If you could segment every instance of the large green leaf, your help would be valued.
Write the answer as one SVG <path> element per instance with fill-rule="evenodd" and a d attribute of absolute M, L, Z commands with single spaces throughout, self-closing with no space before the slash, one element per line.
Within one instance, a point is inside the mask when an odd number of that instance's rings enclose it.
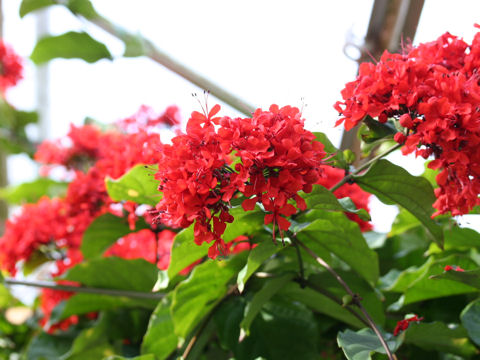
<path fill-rule="evenodd" d="M 461 322 L 463 326 L 467 331 L 468 335 L 473 342 L 478 346 L 480 346 L 480 300 L 477 299 L 466 306 L 462 312 L 460 316 Z"/>
<path fill-rule="evenodd" d="M 128 260 L 116 257 L 109 257 L 96 259 L 81 263 L 68 270 L 61 278 L 66 280 L 75 281 L 87 286 L 94 287 L 112 289 L 127 290 L 143 292 L 151 291 L 157 279 L 158 267 L 143 259 L 138 259 Z"/>
<path fill-rule="evenodd" d="M 246 283 L 253 273 L 261 266 L 263 262 L 282 249 L 284 248 L 276 245 L 271 241 L 262 241 L 253 249 L 249 253 L 246 265 L 242 269 L 238 274 L 237 281 L 237 285 L 240 292 L 243 292 Z"/>
<path fill-rule="evenodd" d="M 480 269 L 473 269 L 475 270 L 463 271 L 465 272 L 452 270 L 450 271 L 445 271 L 437 275 L 432 275 L 429 279 L 438 280 L 449 280 L 465 284 L 480 290 Z M 459 266 L 456 263 L 455 265 Z M 451 264 L 446 264 L 449 265 Z M 469 264 L 472 265 L 474 264 Z"/>
<path fill-rule="evenodd" d="M 461 255 L 452 255 L 445 258 L 436 260 L 430 259 L 421 267 L 417 269 L 408 269 L 401 273 L 394 283 L 386 291 L 402 292 L 404 294 L 401 305 L 405 305 L 424 300 L 474 292 L 478 291 L 475 287 L 456 281 L 451 281 L 450 277 L 462 273 L 451 271 L 445 273 L 444 269 L 446 265 L 456 265 L 466 269 L 475 268 L 478 266 L 469 258 Z"/>
<path fill-rule="evenodd" d="M 291 273 L 287 273 L 279 277 L 267 280 L 262 288 L 257 292 L 255 294 L 252 299 L 247 305 L 245 309 L 244 317 L 240 325 L 248 336 L 250 332 L 250 327 L 253 321 L 264 305 L 281 289 L 289 282 L 292 280 L 295 274 Z"/>
<path fill-rule="evenodd" d="M 143 354 L 153 353 L 159 359 L 166 359 L 175 349 L 177 345 L 178 339 L 174 332 L 174 328 L 171 313 L 170 315 L 171 295 L 164 298 L 157 306 L 152 315 L 142 343 L 141 350 Z"/>
<path fill-rule="evenodd" d="M 26 349 L 25 358 L 29 360 L 57 360 L 69 350 L 71 346 L 76 334 L 72 332 L 64 332 L 54 335 L 43 332 L 34 337 Z"/>
<path fill-rule="evenodd" d="M 54 324 L 73 315 L 80 315 L 95 312 L 123 308 L 137 308 L 154 309 L 159 300 L 149 299 L 134 298 L 123 296 L 117 296 L 98 294 L 77 293 L 64 302 L 59 304 L 53 311 L 50 319 L 50 323 Z"/>
<path fill-rule="evenodd" d="M 443 247 L 443 233 L 442 229 L 431 217 L 433 210 L 432 204 L 436 199 L 431 185 L 425 178 L 413 176 L 402 168 L 386 160 L 382 159 L 372 165 L 370 169 L 364 175 L 354 177 L 355 182 L 360 185 L 362 189 L 375 195 L 383 202 L 387 204 L 397 204 L 403 207 L 415 216 L 429 231 L 437 243 Z"/>
<path fill-rule="evenodd" d="M 371 360 L 374 353 L 387 354 L 376 334 L 370 329 L 365 328 L 355 332 L 348 329 L 343 332 L 339 332 L 337 338 L 337 343 L 342 349 L 347 359 L 352 360 Z M 401 340 L 388 333 L 382 333 L 383 336 L 391 352 L 395 352 L 401 343 Z"/>
<path fill-rule="evenodd" d="M 41 64 L 56 58 L 61 58 L 70 59 L 75 58 L 82 59 L 87 62 L 92 63 L 102 59 L 112 59 L 112 57 L 106 46 L 102 43 L 98 42 L 85 32 L 74 32 L 72 31 L 61 35 L 44 37 L 38 41 L 31 55 L 32 61 L 37 64 Z"/>
<path fill-rule="evenodd" d="M 440 322 L 435 322 L 431 323 L 426 323 L 412 324 L 405 333 L 405 343 L 412 344 L 426 350 L 433 350 L 469 357 L 477 353 L 475 346 L 469 341 L 467 332 L 462 326 L 452 327 Z"/>
<path fill-rule="evenodd" d="M 196 261 L 207 255 L 210 244 L 204 243 L 200 246 L 195 244 L 193 233 L 193 224 L 190 227 L 179 232 L 176 236 L 172 246 L 171 259 L 168 271 L 168 277 L 171 279 L 181 271 Z M 234 218 L 233 223 L 228 223 L 222 239 L 226 242 L 231 241 L 241 235 L 246 235 L 253 234 L 263 227 L 263 214 L 258 207 L 252 211 L 245 212 L 241 206 L 230 209 L 230 213 Z"/>
<path fill-rule="evenodd" d="M 315 210 L 315 215 L 311 218 L 317 218 L 310 223 L 300 224 L 293 227 L 293 231 L 296 232 L 299 239 L 307 244 L 314 242 L 320 245 L 337 256 L 345 262 L 372 285 L 376 284 L 379 274 L 378 261 L 377 254 L 369 248 L 358 226 L 355 222 L 351 221 L 342 213 L 338 213 Z"/>
<path fill-rule="evenodd" d="M 159 182 L 154 179 L 154 166 L 140 165 L 135 166 L 121 177 L 115 180 L 109 177 L 105 179 L 107 191 L 111 199 L 115 201 L 122 201 L 129 200 L 139 204 L 145 204 L 155 206 L 161 199 L 161 194 L 158 189 Z"/>
<path fill-rule="evenodd" d="M 82 254 L 86 259 L 90 259 L 101 256 L 104 252 L 120 238 L 132 232 L 130 229 L 126 219 L 108 213 L 98 217 L 92 222 L 83 235 L 81 247 Z M 136 225 L 136 231 L 147 228 L 147 226 L 141 218 Z"/>
<path fill-rule="evenodd" d="M 228 293 L 228 284 L 243 266 L 245 262 L 245 257 L 240 254 L 228 260 L 210 260 L 202 264 L 195 267 L 188 279 L 178 285 L 173 294 L 171 310 L 175 330 L 175 334 L 181 338 L 185 338 L 201 320 L 204 316 L 208 314 L 222 299 Z"/>
<path fill-rule="evenodd" d="M 31 12 L 39 9 L 45 7 L 56 4 L 56 0 L 23 0 L 21 3 L 19 11 L 20 17 L 24 17 L 27 14 Z"/>
<path fill-rule="evenodd" d="M 42 196 L 55 197 L 62 197 L 66 192 L 68 183 L 55 181 L 47 178 L 38 178 L 37 180 L 30 182 L 23 183 L 19 185 L 0 189 L 0 197 L 12 204 L 33 203 L 38 201 Z"/>

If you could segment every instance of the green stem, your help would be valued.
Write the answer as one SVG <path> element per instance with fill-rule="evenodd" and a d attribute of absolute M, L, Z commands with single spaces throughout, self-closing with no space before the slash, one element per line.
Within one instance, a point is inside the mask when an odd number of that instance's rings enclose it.
<path fill-rule="evenodd" d="M 40 281 L 34 281 L 20 280 L 9 278 L 5 278 L 4 283 L 8 285 L 19 285 L 42 288 L 80 293 L 98 294 L 102 295 L 117 296 L 122 296 L 132 298 L 159 300 L 163 298 L 165 294 L 150 292 L 143 292 L 123 290 L 109 289 L 97 288 L 80 286 L 66 285 L 58 284 L 54 282 Z"/>
<path fill-rule="evenodd" d="M 348 285 L 334 269 L 313 251 L 300 241 L 294 236 L 295 240 L 297 241 L 299 245 L 303 247 L 306 252 L 311 256 L 322 266 L 333 275 L 338 282 L 343 286 L 346 291 L 352 298 L 353 304 L 357 306 L 365 317 L 366 320 L 371 328 L 375 333 L 379 339 L 382 345 L 385 350 L 389 360 L 393 360 L 395 359 L 386 342 L 378 328 L 375 322 L 361 303 L 361 299 L 358 294 L 354 293 Z"/>
<path fill-rule="evenodd" d="M 352 179 L 356 175 L 362 171 L 366 169 L 371 165 L 380 159 L 386 156 L 397 149 L 401 147 L 403 144 L 396 144 L 396 145 L 387 150 L 368 161 L 364 164 L 359 167 L 353 172 L 347 175 L 340 181 L 331 188 L 329 190 L 333 192 Z"/>
<path fill-rule="evenodd" d="M 204 90 L 208 91 L 214 96 L 247 116 L 251 116 L 256 108 L 250 104 L 242 100 L 233 94 L 207 78 L 199 74 L 161 50 L 156 47 L 150 40 L 138 34 L 133 34 L 102 16 L 98 15 L 92 18 L 84 19 L 86 20 L 126 43 L 133 39 L 138 42 L 143 46 L 143 54 L 155 62 L 163 66 Z M 64 1 L 58 0 L 62 5 Z"/>

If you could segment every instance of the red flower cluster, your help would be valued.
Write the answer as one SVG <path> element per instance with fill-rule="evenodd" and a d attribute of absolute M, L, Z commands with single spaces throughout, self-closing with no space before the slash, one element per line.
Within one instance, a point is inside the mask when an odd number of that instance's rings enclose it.
<path fill-rule="evenodd" d="M 348 184 L 348 183 L 341 186 L 341 187 L 334 191 L 334 194 L 338 199 L 346 197 L 350 198 L 358 209 L 364 209 L 369 212 L 369 201 L 371 194 L 364 191 L 356 184 Z M 345 170 L 326 165 L 322 165 L 321 169 L 322 169 L 324 176 L 320 178 L 317 184 L 324 186 L 328 189 L 331 188 L 345 177 Z M 373 227 L 371 223 L 363 220 L 353 213 L 346 213 L 346 216 L 350 219 L 358 223 L 362 232 L 370 231 Z"/>
<path fill-rule="evenodd" d="M 290 222 L 284 217 L 296 213 L 296 208 L 287 201 L 294 200 L 300 209 L 305 209 L 305 202 L 296 194 L 301 190 L 309 192 L 320 177 L 322 160 L 325 154 L 321 143 L 314 141 L 315 137 L 312 133 L 304 129 L 304 122 L 298 109 L 289 106 L 281 108 L 275 105 L 271 106 L 269 111 L 257 110 L 250 119 L 220 117 L 215 117 L 221 107 L 217 105 L 204 115 L 197 112 L 193 113 L 187 124 L 187 132 L 174 138 L 171 145 L 164 145 L 162 149 L 162 157 L 156 177 L 160 182 L 159 190 L 163 191 L 163 198 L 156 208 L 158 214 L 157 219 L 172 226 L 186 227 L 195 222 L 195 243 L 214 242 L 208 251 L 211 258 L 228 253 L 228 248 L 221 237 L 225 230 L 226 224 L 233 221 L 233 217 L 229 214 L 229 202 L 238 192 L 248 198 L 242 203 L 244 210 L 252 210 L 257 202 L 261 203 L 269 213 L 265 216 L 265 224 L 273 223 L 273 228 L 278 225 L 281 232 L 288 229 Z M 233 170 L 230 166 L 232 153 L 240 160 Z"/>
<path fill-rule="evenodd" d="M 420 318 L 416 315 L 413 316 L 413 317 L 399 321 L 398 321 L 396 326 L 394 330 L 394 336 L 396 336 L 401 332 L 407 329 L 409 326 L 411 322 L 419 322 L 423 320 L 425 318 L 421 317 Z"/>
<path fill-rule="evenodd" d="M 3 94 L 9 88 L 15 85 L 22 77 L 22 73 L 23 67 L 21 58 L 15 53 L 11 47 L 3 42 L 3 40 L 0 40 L 0 92 Z"/>
<path fill-rule="evenodd" d="M 367 115 L 377 118 L 379 122 L 386 122 L 388 118 L 394 118 L 406 131 L 396 135 L 394 140 L 403 144 L 402 153 L 407 154 L 413 152 L 426 158 L 433 154 L 435 160 L 429 163 L 429 168 L 441 170 L 437 178 L 438 187 L 435 191 L 437 198 L 434 207 L 438 210 L 434 215 L 450 212 L 455 215 L 468 213 L 474 206 L 480 203 L 480 153 L 478 149 L 480 142 L 480 91 L 478 69 L 480 65 L 480 33 L 477 33 L 471 45 L 447 32 L 434 42 L 417 45 L 404 54 L 392 54 L 385 52 L 377 64 L 365 63 L 360 66 L 359 74 L 356 80 L 347 84 L 342 92 L 343 102 L 337 102 L 335 107 L 343 116 L 337 121 L 337 125 L 344 122 L 347 130 L 359 123 Z"/>

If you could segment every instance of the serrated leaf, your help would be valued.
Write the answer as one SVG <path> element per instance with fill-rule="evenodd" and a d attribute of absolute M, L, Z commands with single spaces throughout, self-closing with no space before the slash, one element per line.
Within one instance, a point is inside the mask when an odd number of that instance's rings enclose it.
<path fill-rule="evenodd" d="M 383 202 L 387 204 L 398 204 L 414 215 L 428 230 L 439 246 L 443 246 L 443 233 L 442 229 L 431 217 L 434 210 L 432 205 L 436 199 L 431 185 L 425 178 L 413 176 L 404 169 L 386 160 L 382 159 L 373 164 L 369 170 L 363 175 L 354 177 L 355 181 L 362 189 L 375 195 Z"/>
<path fill-rule="evenodd" d="M 337 213 L 315 210 L 315 219 L 311 223 L 295 225 L 293 230 L 301 241 L 305 241 L 307 245 L 312 242 L 319 244 L 323 247 L 337 256 L 345 262 L 372 285 L 376 283 L 379 275 L 378 258 L 376 253 L 369 248 L 357 224 L 349 219 L 342 213 Z"/>
<path fill-rule="evenodd" d="M 469 341 L 467 332 L 463 327 L 459 326 L 454 328 L 438 321 L 432 323 L 426 323 L 412 324 L 405 333 L 405 343 L 412 344 L 426 350 L 431 350 L 444 352 L 469 357 L 477 353 L 475 346 Z"/>
<path fill-rule="evenodd" d="M 376 334 L 370 329 L 362 329 L 356 332 L 355 332 L 348 329 L 343 332 L 339 332 L 337 338 L 338 347 L 341 347 L 347 359 L 352 360 L 372 360 L 371 356 L 375 353 L 387 354 Z M 382 333 L 383 336 L 391 352 L 395 352 L 396 350 L 401 344 L 400 338 L 395 338 L 391 333 Z"/>
<path fill-rule="evenodd" d="M 204 316 L 208 314 L 218 302 L 220 302 L 229 289 L 227 285 L 234 276 L 235 276 L 245 263 L 245 257 L 240 254 L 228 260 L 210 260 L 202 264 L 195 267 L 188 279 L 178 285 L 173 294 L 171 310 L 175 330 L 175 334 L 181 338 L 185 338 L 201 320 Z"/>
<path fill-rule="evenodd" d="M 43 38 L 38 41 L 30 57 L 35 64 L 41 64 L 56 58 L 63 58 L 67 59 L 78 58 L 90 63 L 93 63 L 101 59 L 112 59 L 112 57 L 106 46 L 91 37 L 91 36 L 84 32 L 75 32 L 71 31 L 71 32 L 56 36 L 48 36 Z"/>
<path fill-rule="evenodd" d="M 23 17 L 27 14 L 36 10 L 56 4 L 56 1 L 52 0 L 23 0 L 21 3 L 19 11 L 20 17 Z"/>
<path fill-rule="evenodd" d="M 177 345 L 178 339 L 174 332 L 174 328 L 171 313 L 170 315 L 171 297 L 171 293 L 161 301 L 159 303 L 151 316 L 148 327 L 142 342 L 141 351 L 144 354 L 153 353 L 160 359 L 166 359 L 175 349 Z"/>
<path fill-rule="evenodd" d="M 86 259 L 90 259 L 101 256 L 104 252 L 120 238 L 132 232 L 125 218 L 123 218 L 107 213 L 96 218 L 89 226 L 83 235 L 81 247 L 82 254 Z M 139 219 L 136 224 L 135 232 L 148 227 L 143 219 Z"/>
<path fill-rule="evenodd" d="M 245 309 L 244 317 L 240 325 L 248 336 L 250 332 L 250 327 L 253 321 L 264 305 L 281 289 L 289 282 L 292 280 L 295 274 L 291 273 L 287 273 L 279 277 L 267 280 L 264 285 L 260 290 L 256 292 L 252 299 L 247 305 Z"/>
<path fill-rule="evenodd" d="M 271 241 L 261 241 L 255 248 L 251 250 L 248 256 L 247 263 L 238 274 L 237 279 L 237 285 L 240 292 L 243 292 L 246 283 L 252 274 L 261 266 L 263 262 L 282 249 L 284 248 L 276 245 Z"/>
<path fill-rule="evenodd" d="M 162 195 L 158 188 L 159 182 L 154 179 L 155 166 L 151 165 L 144 165 L 140 164 L 135 166 L 120 178 L 114 180 L 109 177 L 105 180 L 107 191 L 111 199 L 115 201 L 132 201 L 138 204 L 145 204 L 155 206 L 161 199 Z"/>

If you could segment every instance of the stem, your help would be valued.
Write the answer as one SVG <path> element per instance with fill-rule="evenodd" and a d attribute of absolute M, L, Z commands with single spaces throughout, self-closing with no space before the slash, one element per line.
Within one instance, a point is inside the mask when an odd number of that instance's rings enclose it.
<path fill-rule="evenodd" d="M 396 144 L 396 145 L 387 150 L 368 161 L 359 167 L 353 172 L 347 175 L 340 181 L 331 188 L 330 189 L 332 192 L 336 190 L 349 181 L 356 175 L 367 168 L 374 163 L 380 159 L 386 156 L 397 149 L 401 147 L 403 144 Z"/>
<path fill-rule="evenodd" d="M 382 335 L 379 330 L 376 324 L 361 303 L 360 297 L 352 291 L 348 285 L 334 269 L 313 251 L 300 241 L 294 236 L 299 245 L 303 247 L 306 252 L 310 255 L 321 265 L 334 276 L 339 283 L 343 286 L 346 291 L 353 299 L 353 303 L 358 307 L 365 317 L 369 325 L 375 333 L 379 339 L 382 345 L 385 350 L 389 360 L 393 360 L 395 359 Z"/>
<path fill-rule="evenodd" d="M 150 292 L 143 292 L 123 290 L 109 289 L 98 288 L 78 286 L 66 285 L 58 284 L 54 282 L 40 281 L 32 281 L 20 280 L 9 278 L 4 279 L 5 284 L 12 285 L 19 285 L 35 287 L 42 288 L 46 288 L 56 290 L 66 291 L 78 293 L 85 293 L 105 295 L 114 296 L 122 296 L 132 298 L 136 298 L 158 300 L 162 299 L 165 294 Z"/>
<path fill-rule="evenodd" d="M 98 15 L 92 18 L 83 18 L 101 28 L 106 32 L 121 40 L 125 43 L 131 42 L 133 40 L 140 43 L 143 47 L 143 54 L 155 62 L 162 65 L 168 69 L 204 90 L 208 90 L 215 97 L 248 116 L 252 115 L 256 108 L 250 104 L 242 100 L 222 87 L 196 72 L 156 47 L 151 41 L 138 34 L 132 34 L 118 25 L 113 23 L 102 16 Z M 63 4 L 63 0 L 58 2 Z"/>
<path fill-rule="evenodd" d="M 353 315 L 358 319 L 365 325 L 369 328 L 370 325 L 364 318 L 349 306 L 344 306 L 342 300 L 331 293 L 327 290 L 322 288 L 315 284 L 310 281 L 307 280 L 305 285 L 327 297 L 338 304 L 342 306 Z"/>

